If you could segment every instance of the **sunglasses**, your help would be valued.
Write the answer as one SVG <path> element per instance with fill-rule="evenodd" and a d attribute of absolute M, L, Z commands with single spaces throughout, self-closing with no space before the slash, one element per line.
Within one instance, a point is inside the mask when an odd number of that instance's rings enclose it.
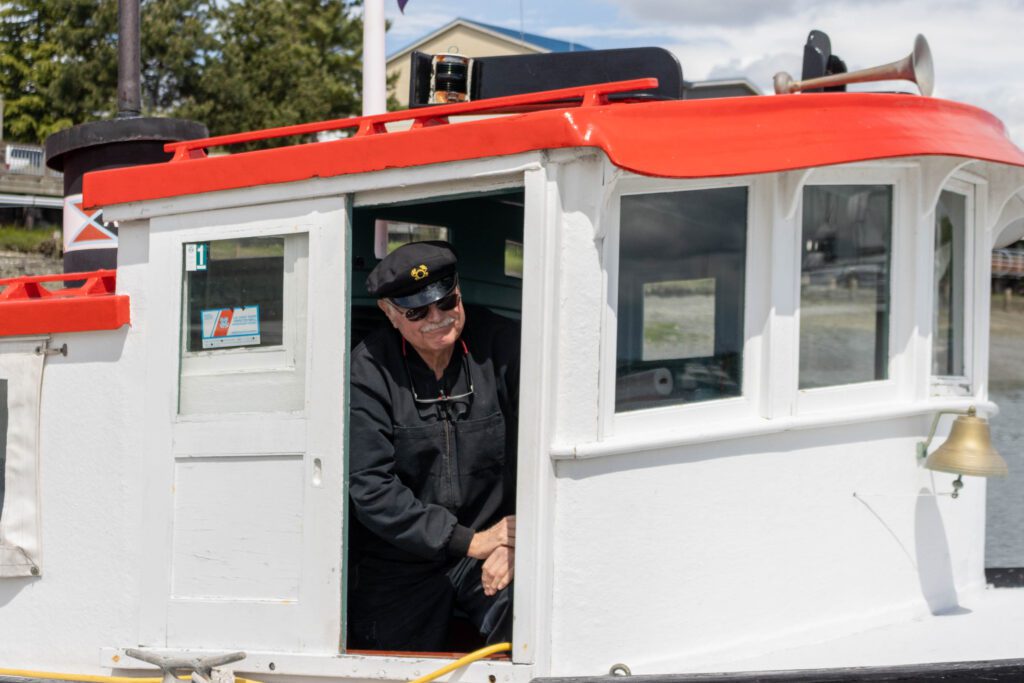
<path fill-rule="evenodd" d="M 413 322 L 420 321 L 426 318 L 429 312 L 430 306 L 435 306 L 442 311 L 449 311 L 455 308 L 459 302 L 460 296 L 459 292 L 453 291 L 437 301 L 431 304 L 414 308 L 404 309 L 398 306 L 389 300 L 388 301 L 395 309 L 402 313 L 407 320 Z"/>

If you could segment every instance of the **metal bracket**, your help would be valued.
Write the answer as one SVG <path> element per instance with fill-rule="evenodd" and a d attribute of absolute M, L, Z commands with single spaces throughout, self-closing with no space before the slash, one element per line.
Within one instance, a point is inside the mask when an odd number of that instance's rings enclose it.
<path fill-rule="evenodd" d="M 35 347 L 35 353 L 38 355 L 51 356 L 60 355 L 66 357 L 68 354 L 68 348 L 66 343 L 62 344 L 60 348 L 50 348 L 47 341 L 39 346 Z"/>
<path fill-rule="evenodd" d="M 152 664 L 160 668 L 163 673 L 162 683 L 181 683 L 175 674 L 177 670 L 191 672 L 191 679 L 193 683 L 213 683 L 213 668 L 242 660 L 246 657 L 246 652 L 238 652 L 194 658 L 182 657 L 175 657 L 150 653 L 133 648 L 125 650 L 125 655 Z"/>

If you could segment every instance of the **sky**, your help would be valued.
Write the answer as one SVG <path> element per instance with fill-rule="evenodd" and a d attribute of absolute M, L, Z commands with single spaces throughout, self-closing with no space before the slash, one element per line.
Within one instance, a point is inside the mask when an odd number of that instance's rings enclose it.
<path fill-rule="evenodd" d="M 1024 0 L 655 0 L 410 0 L 401 15 L 395 0 L 385 0 L 386 17 L 392 22 L 387 38 L 388 55 L 459 17 L 575 42 L 597 49 L 660 45 L 678 56 L 686 81 L 744 76 L 766 93 L 772 92 L 771 77 L 780 70 L 799 78 L 803 46 L 810 29 L 824 30 L 831 38 L 832 49 L 853 70 L 895 61 L 910 54 L 916 33 L 924 34 L 930 43 L 935 65 L 935 96 L 979 106 L 1001 118 L 1017 145 L 1024 146 Z M 891 85 L 850 86 L 854 89 L 891 89 Z"/>

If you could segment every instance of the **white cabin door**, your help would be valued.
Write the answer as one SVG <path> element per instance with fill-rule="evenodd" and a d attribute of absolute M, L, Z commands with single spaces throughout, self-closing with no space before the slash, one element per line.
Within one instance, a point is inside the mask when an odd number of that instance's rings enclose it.
<path fill-rule="evenodd" d="M 343 405 L 345 386 L 345 243 L 347 211 L 343 198 L 326 198 L 151 219 L 149 300 L 140 323 L 149 344 L 148 376 L 153 385 L 148 417 L 151 448 L 147 458 L 147 549 L 140 644 L 153 647 L 337 653 L 341 633 L 341 585 L 343 493 Z"/>

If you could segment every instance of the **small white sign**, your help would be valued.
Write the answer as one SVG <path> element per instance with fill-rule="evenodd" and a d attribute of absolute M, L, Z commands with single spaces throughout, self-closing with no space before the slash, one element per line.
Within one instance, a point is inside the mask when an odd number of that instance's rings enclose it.
<path fill-rule="evenodd" d="M 194 243 L 185 245 L 185 263 L 186 271 L 190 272 L 197 271 L 206 271 L 207 267 L 209 252 L 209 243 Z"/>
<path fill-rule="evenodd" d="M 252 345 L 258 345 L 260 341 L 260 328 L 259 305 L 241 307 L 214 309 L 205 309 L 201 311 L 202 327 L 202 348 L 206 349 Z"/>

